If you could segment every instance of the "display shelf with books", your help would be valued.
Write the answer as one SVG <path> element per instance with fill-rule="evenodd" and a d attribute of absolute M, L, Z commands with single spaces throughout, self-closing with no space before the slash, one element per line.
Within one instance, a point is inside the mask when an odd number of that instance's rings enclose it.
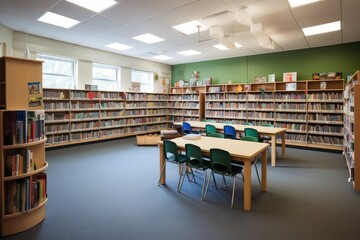
<path fill-rule="evenodd" d="M 24 231 L 33 227 L 45 219 L 47 198 L 46 189 L 46 175 L 45 171 L 48 166 L 45 159 L 45 114 L 43 110 L 42 69 L 42 61 L 11 57 L 0 57 L 0 108 L 5 109 L 0 111 L 0 200 L 0 236 L 6 236 L 18 233 Z"/>
<path fill-rule="evenodd" d="M 204 93 L 201 92 L 197 93 L 176 93 L 168 95 L 168 117 L 170 123 L 195 120 L 196 121 L 203 119 L 204 115 Z M 205 89 L 205 87 L 201 87 L 201 89 Z M 169 91 L 172 92 L 174 91 Z"/>
<path fill-rule="evenodd" d="M 360 113 L 359 109 L 360 101 L 360 87 L 359 83 L 360 77 L 360 72 L 359 70 L 354 73 L 346 84 L 344 92 L 344 137 L 343 152 L 349 172 L 349 176 L 348 181 L 353 184 L 353 188 L 358 191 L 360 188 L 360 147 L 358 143 L 360 142 L 360 134 L 357 121 L 360 119 Z"/>
<path fill-rule="evenodd" d="M 249 122 L 254 125 L 271 124 L 278 127 L 287 127 L 286 144 L 307 147 L 322 148 L 336 150 L 341 150 L 343 129 L 341 126 L 344 118 L 340 115 L 343 108 L 342 98 L 343 80 L 341 79 L 324 80 L 327 86 L 325 90 L 318 80 L 310 80 L 291 82 L 295 86 L 290 88 L 286 85 L 290 82 L 261 83 L 251 84 L 239 84 L 207 86 L 208 90 L 206 94 L 205 107 L 205 118 L 221 122 L 226 121 L 238 123 Z M 227 90 L 221 93 L 222 88 Z"/>
<path fill-rule="evenodd" d="M 45 171 L 48 165 L 45 160 L 45 146 L 44 110 L 38 110 L 32 111 L 28 110 L 2 110 L 0 113 L 1 156 L 0 157 L 1 163 L 0 167 L 1 175 L 1 205 L 1 217 L 0 230 L 1 236 L 5 236 L 23 231 L 37 224 L 45 218 L 45 205 L 47 200 L 46 183 L 46 175 Z"/>
<path fill-rule="evenodd" d="M 341 110 L 343 109 L 343 101 L 344 79 L 327 79 L 329 80 L 307 81 L 308 86 L 307 91 L 307 123 L 308 143 L 318 145 L 327 145 L 331 148 L 338 150 L 342 149 L 343 145 L 343 135 L 344 131 L 343 124 L 343 114 Z"/>

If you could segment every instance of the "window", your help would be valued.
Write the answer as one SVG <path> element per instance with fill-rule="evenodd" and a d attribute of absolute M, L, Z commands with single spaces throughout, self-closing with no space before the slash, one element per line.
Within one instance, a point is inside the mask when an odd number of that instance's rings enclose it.
<path fill-rule="evenodd" d="M 153 73 L 151 72 L 142 71 L 136 70 L 132 70 L 131 74 L 132 84 L 132 90 L 135 90 L 137 84 L 136 84 L 137 82 L 139 86 L 140 84 L 140 91 L 143 92 L 153 92 Z"/>
<path fill-rule="evenodd" d="M 112 90 L 119 90 L 120 88 L 119 83 L 120 69 L 119 67 L 94 63 L 93 65 L 92 72 L 92 84 L 98 86 L 98 90 L 105 90 L 103 91 Z"/>
<path fill-rule="evenodd" d="M 37 55 L 37 59 L 44 61 L 43 66 L 43 88 L 58 88 L 71 89 L 76 88 L 76 78 L 75 76 L 76 62 L 75 60 L 56 57 L 44 55 Z"/>

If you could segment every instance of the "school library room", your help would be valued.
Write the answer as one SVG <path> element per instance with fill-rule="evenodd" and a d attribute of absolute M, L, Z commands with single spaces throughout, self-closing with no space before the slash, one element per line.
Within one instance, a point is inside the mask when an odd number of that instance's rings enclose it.
<path fill-rule="evenodd" d="M 360 124 L 360 63 L 359 59 L 360 45 L 360 1 L 356 0 L 36 0 L 8 0 L 0 3 L 0 239 L 15 240 L 182 239 L 285 239 L 289 240 L 338 239 L 354 240 L 360 238 L 360 146 Z"/>

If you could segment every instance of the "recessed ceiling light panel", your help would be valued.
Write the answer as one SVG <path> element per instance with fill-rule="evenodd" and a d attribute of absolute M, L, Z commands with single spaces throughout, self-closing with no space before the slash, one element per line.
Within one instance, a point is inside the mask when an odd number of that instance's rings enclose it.
<path fill-rule="evenodd" d="M 167 60 L 172 58 L 164 55 L 156 55 L 158 56 L 154 56 L 153 58 L 161 60 Z"/>
<path fill-rule="evenodd" d="M 150 44 L 162 41 L 163 41 L 165 40 L 161 38 L 156 36 L 149 33 L 148 33 L 134 37 L 133 38 L 133 39 L 144 42 Z"/>
<path fill-rule="evenodd" d="M 50 12 L 46 12 L 45 14 L 41 16 L 38 20 L 39 21 L 50 24 L 65 28 L 70 28 L 75 25 L 79 23 L 79 21 L 54 13 Z"/>
<path fill-rule="evenodd" d="M 188 50 L 184 51 L 178 52 L 178 54 L 185 55 L 185 56 L 189 56 L 201 54 L 200 52 L 193 50 Z"/>
<path fill-rule="evenodd" d="M 106 47 L 111 48 L 122 51 L 125 50 L 130 49 L 133 47 L 129 46 L 116 42 L 106 45 Z"/>
<path fill-rule="evenodd" d="M 326 33 L 340 30 L 341 28 L 341 21 L 337 21 L 335 22 L 329 23 L 315 26 L 304 28 L 302 29 L 305 35 L 305 36 L 309 36 L 314 35 Z"/>
<path fill-rule="evenodd" d="M 288 0 L 289 3 L 292 8 L 304 5 L 309 4 L 320 1 L 321 0 Z"/>
<path fill-rule="evenodd" d="M 222 44 L 217 44 L 212 46 L 220 50 L 226 50 L 230 49 L 228 48 Z"/>
<path fill-rule="evenodd" d="M 171 27 L 187 35 L 198 32 L 198 30 L 201 31 L 203 31 L 207 29 L 207 27 L 198 21 L 197 20 L 193 20 L 193 21 L 188 22 Z"/>
<path fill-rule="evenodd" d="M 73 0 L 65 0 L 67 1 L 82 7 L 98 13 L 116 4 L 117 4 L 117 2 L 113 0 Z"/>

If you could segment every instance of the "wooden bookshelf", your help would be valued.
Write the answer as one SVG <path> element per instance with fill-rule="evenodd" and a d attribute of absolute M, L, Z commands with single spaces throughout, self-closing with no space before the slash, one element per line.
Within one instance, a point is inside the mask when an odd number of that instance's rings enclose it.
<path fill-rule="evenodd" d="M 29 109 L 29 101 L 35 98 L 41 98 L 42 95 L 41 91 L 35 94 L 30 94 L 29 88 L 29 84 L 36 83 L 42 83 L 42 61 L 33 60 L 11 57 L 6 56 L 0 58 L 0 109 L 9 109 L 13 110 L 20 109 Z M 43 109 L 42 102 L 40 106 L 32 106 L 31 109 L 34 110 Z"/>
<path fill-rule="evenodd" d="M 46 139 L 44 134 L 45 130 L 44 128 L 45 114 L 43 109 L 42 88 L 42 62 L 33 60 L 10 57 L 1 57 L 0 62 L 0 105 L 3 110 L 0 111 L 0 182 L 1 186 L 0 197 L 0 236 L 5 236 L 18 233 L 26 230 L 34 226 L 45 219 L 47 198 L 46 187 L 46 175 L 45 171 L 48 166 L 45 159 L 45 145 Z"/>
<path fill-rule="evenodd" d="M 360 120 L 360 111 L 358 111 L 360 103 L 360 87 L 359 83 L 360 77 L 360 71 L 356 71 L 346 84 L 344 95 L 344 154 L 346 162 L 349 172 L 349 177 L 348 181 L 352 183 L 355 190 L 360 190 L 360 147 L 358 143 L 360 142 L 359 123 L 355 123 Z"/>
<path fill-rule="evenodd" d="M 189 121 L 196 120 L 200 120 L 204 118 L 204 98 L 205 86 L 199 86 L 195 87 L 178 87 L 170 88 L 171 94 L 168 95 L 168 118 L 171 123 L 176 122 Z"/>
<path fill-rule="evenodd" d="M 111 91 L 76 90 L 55 89 L 44 89 L 44 100 L 46 112 L 46 130 L 47 140 L 46 147 L 52 147 L 116 138 L 159 132 L 164 129 L 168 128 L 167 108 L 168 102 L 168 94 L 156 93 L 123 92 Z"/>
<path fill-rule="evenodd" d="M 292 82 L 257 83 L 255 84 L 239 84 L 208 86 L 206 87 L 205 108 L 205 118 L 221 122 L 233 122 L 239 124 L 245 122 L 249 122 L 255 125 L 270 124 L 288 129 L 286 135 L 286 144 L 291 145 L 338 150 L 342 149 L 343 141 L 342 137 L 343 131 L 343 119 L 342 115 L 343 103 L 342 92 L 344 88 L 344 79 L 328 79 L 326 80 L 312 80 Z"/>

